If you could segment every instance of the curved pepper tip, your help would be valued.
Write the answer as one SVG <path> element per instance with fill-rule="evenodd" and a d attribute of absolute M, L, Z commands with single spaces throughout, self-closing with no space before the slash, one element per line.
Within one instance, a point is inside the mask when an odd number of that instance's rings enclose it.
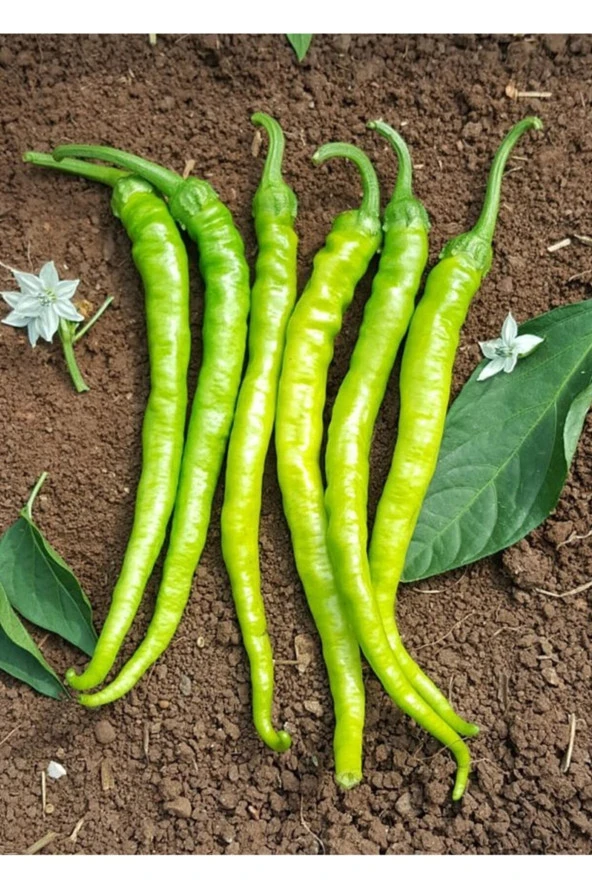
<path fill-rule="evenodd" d="M 281 753 L 289 750 L 292 744 L 292 739 L 290 735 L 285 731 L 281 730 L 277 732 L 277 742 L 276 751 Z"/>
<path fill-rule="evenodd" d="M 75 685 L 78 674 L 74 667 L 67 668 L 65 675 L 65 679 L 67 683 L 71 686 Z"/>

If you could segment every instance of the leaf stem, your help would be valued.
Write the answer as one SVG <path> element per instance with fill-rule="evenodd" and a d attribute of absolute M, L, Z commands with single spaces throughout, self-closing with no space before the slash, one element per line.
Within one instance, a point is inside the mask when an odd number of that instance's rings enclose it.
<path fill-rule="evenodd" d="M 62 318 L 60 319 L 59 334 L 61 340 L 68 369 L 74 385 L 78 393 L 89 391 L 89 386 L 85 383 L 75 357 L 73 346 L 74 339 L 72 330 L 71 323 Z"/>
<path fill-rule="evenodd" d="M 37 480 L 25 505 L 23 511 L 31 522 L 33 521 L 32 512 L 32 508 L 35 500 L 41 488 L 45 482 L 48 476 L 48 472 L 44 471 Z"/>
<path fill-rule="evenodd" d="M 114 300 L 114 296 L 108 296 L 103 303 L 91 318 L 79 329 L 72 335 L 72 344 L 77 343 L 99 319 L 105 311 Z"/>

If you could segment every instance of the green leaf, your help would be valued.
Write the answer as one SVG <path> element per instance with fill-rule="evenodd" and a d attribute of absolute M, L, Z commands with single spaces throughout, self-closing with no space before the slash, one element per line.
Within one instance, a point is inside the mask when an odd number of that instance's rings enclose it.
<path fill-rule="evenodd" d="M 287 38 L 295 52 L 299 62 L 303 60 L 309 48 L 313 35 L 309 34 L 286 34 Z"/>
<path fill-rule="evenodd" d="M 15 523 L 9 527 L 0 539 L 0 581 L 12 606 L 25 618 L 36 625 L 59 635 L 89 655 L 93 653 L 97 637 L 92 621 L 91 606 L 78 581 L 63 560 L 43 536 L 31 517 L 31 504 L 40 486 L 38 483 L 29 502 Z"/>
<path fill-rule="evenodd" d="M 58 677 L 45 660 L 29 634 L 13 610 L 3 587 L 0 582 L 0 669 L 18 679 L 27 683 L 42 694 L 58 699 L 65 697 L 66 693 Z"/>
<path fill-rule="evenodd" d="M 424 502 L 405 565 L 403 580 L 408 582 L 435 575 L 475 561 L 514 544 L 542 522 L 555 507 L 562 490 L 592 396 L 592 300 L 553 310 L 522 325 L 519 332 L 539 335 L 545 340 L 533 353 L 520 361 L 513 372 L 476 382 L 483 364 L 476 369 L 449 411 L 436 471 Z"/>

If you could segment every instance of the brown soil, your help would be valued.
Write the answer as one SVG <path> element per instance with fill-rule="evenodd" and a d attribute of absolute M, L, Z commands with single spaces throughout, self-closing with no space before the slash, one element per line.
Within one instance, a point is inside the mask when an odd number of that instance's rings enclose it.
<path fill-rule="evenodd" d="M 477 341 L 495 336 L 509 308 L 519 320 L 591 296 L 592 248 L 575 240 L 570 248 L 548 254 L 547 246 L 573 233 L 592 235 L 589 189 L 592 170 L 592 39 L 587 36 L 482 37 L 318 36 L 301 66 L 281 36 L 163 36 L 153 48 L 145 36 L 0 37 L 0 155 L 2 262 L 35 272 L 52 257 L 65 277 L 81 277 L 80 295 L 96 307 L 111 292 L 117 302 L 78 349 L 80 365 L 93 390 L 82 397 L 73 393 L 58 346 L 30 349 L 23 334 L 0 325 L 2 476 L 0 526 L 11 524 L 39 473 L 51 473 L 36 510 L 42 529 L 76 572 L 93 603 L 100 626 L 124 551 L 140 463 L 140 430 L 148 383 L 141 290 L 124 233 L 110 214 L 108 192 L 97 186 L 25 168 L 20 153 L 70 140 L 113 143 L 182 170 L 187 160 L 212 181 L 235 215 L 252 260 L 256 250 L 249 206 L 262 166 L 253 156 L 252 110 L 266 110 L 278 116 L 287 131 L 286 177 L 299 194 L 302 282 L 335 214 L 358 201 L 358 179 L 345 162 L 314 169 L 309 158 L 318 144 L 333 139 L 356 140 L 374 158 L 387 194 L 394 179 L 395 162 L 384 144 L 365 130 L 365 121 L 379 115 L 403 129 L 414 154 L 417 191 L 431 214 L 433 259 L 448 236 L 466 229 L 475 220 L 492 154 L 507 126 L 528 112 L 544 117 L 545 133 L 524 138 L 506 177 L 494 265 L 466 324 L 455 376 L 456 393 L 478 359 Z M 19 852 L 53 829 L 58 835 L 43 853 L 371 854 L 440 853 L 590 853 L 592 831 L 590 618 L 588 592 L 557 600 L 538 591 L 565 592 L 589 580 L 592 568 L 590 518 L 592 424 L 588 423 L 556 514 L 520 544 L 502 555 L 401 592 L 399 622 L 411 649 L 465 715 L 483 726 L 473 742 L 474 774 L 462 804 L 451 804 L 451 757 L 392 706 L 369 672 L 364 783 L 346 794 L 332 781 L 332 710 L 318 644 L 293 563 L 271 455 L 265 482 L 261 546 L 264 590 L 277 661 L 277 713 L 293 733 L 294 749 L 280 757 L 266 751 L 251 727 L 248 674 L 220 549 L 219 496 L 190 604 L 176 640 L 153 672 L 128 698 L 97 714 L 43 698 L 4 675 L 0 680 L 0 852 Z M 396 386 L 394 381 L 376 430 L 372 478 L 372 509 L 384 480 L 396 428 Z M 330 403 L 344 374 L 371 278 L 362 283 L 338 343 L 329 386 Z M 53 813 L 42 816 L 39 775 L 51 758 L 64 762 L 68 776 L 47 786 Z M 43 650 L 60 671 L 80 659 L 67 645 L 48 637 Z M 152 609 L 156 576 L 124 651 L 128 654 L 140 638 Z M 314 657 L 302 674 L 292 663 L 297 635 L 312 639 Z M 511 80 L 519 89 L 551 92 L 549 100 L 509 99 L 504 91 Z M 572 712 L 578 719 L 570 771 L 561 772 Z M 195 371 L 199 361 L 200 285 L 194 272 Z M 0 269 L 1 288 L 10 289 L 10 273 Z M 101 786 L 111 771 L 112 789 Z"/>

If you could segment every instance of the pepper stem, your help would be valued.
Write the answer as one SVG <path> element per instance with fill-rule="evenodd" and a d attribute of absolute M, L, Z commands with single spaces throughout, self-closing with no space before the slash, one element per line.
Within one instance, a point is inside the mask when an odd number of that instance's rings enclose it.
<path fill-rule="evenodd" d="M 473 234 L 490 243 L 492 242 L 500 204 L 501 184 L 506 164 L 513 149 L 523 133 L 529 129 L 541 130 L 543 126 L 542 121 L 536 117 L 527 117 L 515 125 L 504 138 L 495 155 L 489 175 L 483 207 L 478 220 L 472 230 Z"/>
<path fill-rule="evenodd" d="M 76 175 L 114 187 L 118 180 L 127 175 L 124 171 L 115 169 L 111 167 L 101 166 L 74 159 L 69 159 L 59 162 L 50 155 L 37 152 L 26 152 L 23 156 L 23 161 L 42 167 Z"/>
<path fill-rule="evenodd" d="M 85 383 L 75 357 L 73 346 L 73 330 L 70 322 L 62 318 L 60 324 L 58 332 L 62 343 L 64 354 L 69 372 L 77 392 L 80 393 L 89 391 L 89 386 Z"/>
<path fill-rule="evenodd" d="M 178 187 L 184 180 L 180 175 L 159 165 L 129 153 L 112 147 L 96 145 L 78 145 L 74 144 L 60 146 L 53 151 L 53 158 L 57 161 L 61 161 L 65 158 L 75 158 L 84 157 L 112 163 L 140 176 L 153 185 L 165 196 L 171 197 Z"/>
<path fill-rule="evenodd" d="M 363 197 L 360 206 L 360 211 L 364 214 L 376 217 L 380 214 L 380 193 L 378 179 L 372 163 L 362 150 L 348 143 L 335 142 L 326 144 L 315 152 L 312 159 L 315 164 L 319 164 L 331 158 L 340 157 L 346 158 L 356 164 L 362 179 Z"/>
<path fill-rule="evenodd" d="M 72 343 L 74 344 L 80 340 L 91 328 L 99 319 L 105 311 L 114 300 L 114 296 L 108 296 L 92 317 L 79 329 L 72 335 Z"/>
<path fill-rule="evenodd" d="M 32 511 L 33 505 L 40 490 L 49 475 L 45 470 L 40 476 L 36 482 L 22 511 L 23 511 L 29 521 L 33 521 Z"/>
<path fill-rule="evenodd" d="M 282 167 L 285 144 L 285 137 L 280 125 L 275 119 L 263 112 L 256 112 L 250 117 L 253 124 L 263 126 L 267 133 L 269 140 L 269 145 L 261 180 L 261 185 L 276 184 L 280 184 L 283 182 L 282 173 Z"/>
<path fill-rule="evenodd" d="M 398 132 L 382 120 L 368 122 L 367 127 L 375 131 L 387 140 L 396 153 L 398 161 L 398 172 L 395 186 L 390 203 L 413 197 L 412 180 L 412 161 L 407 144 Z"/>

